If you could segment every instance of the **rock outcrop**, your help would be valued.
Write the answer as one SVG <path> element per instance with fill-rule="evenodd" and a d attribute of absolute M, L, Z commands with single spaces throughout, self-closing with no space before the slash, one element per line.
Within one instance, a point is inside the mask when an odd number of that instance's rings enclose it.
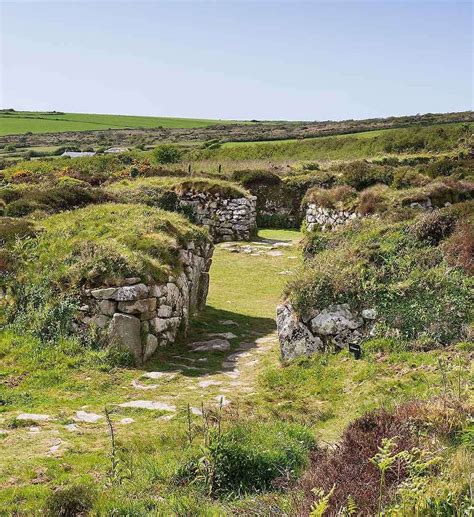
<path fill-rule="evenodd" d="M 208 228 L 214 242 L 229 241 L 250 240 L 253 234 L 256 230 L 256 196 L 251 196 L 233 199 L 226 198 L 219 194 L 185 192 L 180 198 L 183 205 L 191 207 L 194 213 L 197 223 L 204 225 Z"/>
<path fill-rule="evenodd" d="M 315 204 L 308 204 L 306 211 L 306 215 L 305 219 L 308 230 L 312 231 L 319 227 L 323 231 L 330 230 L 335 228 L 361 216 L 355 212 L 321 207 Z"/>
<path fill-rule="evenodd" d="M 277 307 L 277 325 L 282 361 L 288 361 L 300 356 L 309 356 L 315 352 L 327 350 L 331 348 L 342 349 L 351 344 L 357 344 L 369 333 L 372 321 L 377 317 L 374 309 L 365 309 L 359 314 L 350 310 L 349 304 L 337 304 L 331 305 L 321 311 L 311 311 L 302 316 L 297 315 L 290 302 Z"/>
<path fill-rule="evenodd" d="M 85 291 L 84 296 L 85 303 L 81 308 L 78 317 L 79 324 L 97 328 L 110 344 L 122 347 L 130 351 L 139 365 L 150 358 L 157 348 L 172 344 L 180 334 L 186 334 L 190 316 L 204 307 L 209 285 L 209 270 L 212 260 L 213 247 L 211 243 L 197 244 L 190 242 L 186 248 L 179 251 L 179 258 L 183 271 L 177 276 L 169 276 L 166 282 L 147 285 L 138 278 L 128 278 L 119 286 L 109 286 Z"/>

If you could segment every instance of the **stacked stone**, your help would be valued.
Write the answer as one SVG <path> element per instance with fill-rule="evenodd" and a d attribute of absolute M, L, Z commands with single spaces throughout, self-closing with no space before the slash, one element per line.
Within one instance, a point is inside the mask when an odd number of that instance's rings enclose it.
<path fill-rule="evenodd" d="M 181 198 L 181 204 L 192 207 L 198 223 L 206 226 L 209 230 L 215 242 L 230 241 L 250 240 L 256 227 L 256 196 L 251 196 L 234 199 L 227 199 L 218 194 L 214 195 L 206 193 L 195 193 L 187 192 Z"/>
<path fill-rule="evenodd" d="M 336 227 L 344 224 L 360 216 L 356 213 L 347 211 L 321 207 L 314 204 L 309 204 L 306 211 L 306 221 L 308 230 L 312 231 L 319 228 L 323 231 L 330 230 Z"/>
<path fill-rule="evenodd" d="M 179 276 L 169 276 L 165 283 L 146 285 L 137 278 L 126 278 L 122 285 L 88 290 L 85 293 L 88 303 L 81 308 L 81 323 L 102 329 L 111 344 L 115 344 L 129 350 L 134 356 L 137 363 L 141 364 L 150 358 L 158 347 L 172 344 L 180 334 L 186 334 L 190 315 L 203 308 L 205 304 L 209 285 L 209 270 L 212 260 L 213 246 L 209 243 L 198 246 L 192 242 L 178 252 L 183 271 Z"/>
<path fill-rule="evenodd" d="M 321 311 L 309 311 L 305 314 L 300 316 L 296 314 L 290 303 L 277 307 L 277 327 L 282 359 L 286 361 L 302 356 L 308 356 L 318 351 L 325 350 L 329 348 L 342 349 L 351 344 L 358 344 L 369 334 L 377 315 L 374 309 L 363 309 L 360 314 L 350 310 L 349 304 L 334 304 Z"/>

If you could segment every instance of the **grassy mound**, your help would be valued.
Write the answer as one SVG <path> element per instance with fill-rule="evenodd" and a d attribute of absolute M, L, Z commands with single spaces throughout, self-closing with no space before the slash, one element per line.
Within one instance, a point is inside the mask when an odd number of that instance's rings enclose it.
<path fill-rule="evenodd" d="M 167 176 L 164 177 L 139 178 L 119 181 L 105 187 L 106 191 L 129 199 L 136 202 L 140 201 L 146 203 L 153 200 L 154 196 L 161 196 L 164 192 L 168 192 L 172 191 L 180 195 L 186 192 L 199 193 L 206 193 L 212 195 L 219 195 L 226 198 L 239 198 L 247 196 L 248 192 L 244 188 L 237 184 L 222 179 L 179 177 Z"/>
<path fill-rule="evenodd" d="M 419 216 L 415 221 L 389 222 L 378 220 L 358 221 L 333 233 L 309 235 L 306 242 L 306 254 L 315 256 L 308 260 L 295 279 L 286 289 L 286 296 L 290 299 L 297 311 L 303 314 L 312 309 L 320 310 L 334 303 L 348 303 L 355 309 L 376 308 L 378 313 L 378 333 L 383 336 L 395 336 L 409 340 L 417 340 L 425 345 L 446 344 L 463 337 L 471 320 L 473 278 L 468 275 L 473 263 L 453 265 L 453 244 L 460 241 L 454 237 L 462 230 L 461 226 L 473 219 L 473 203 L 463 203 L 426 215 Z"/>
<path fill-rule="evenodd" d="M 165 281 L 170 274 L 179 272 L 179 249 L 189 241 L 206 242 L 209 238 L 206 231 L 193 225 L 184 217 L 142 205 L 107 204 L 91 206 L 73 211 L 59 214 L 43 219 L 39 233 L 32 239 L 22 239 L 7 243 L 5 259 L 9 266 L 9 274 L 2 277 L 2 282 L 9 290 L 9 296 L 2 300 L 2 304 L 13 319 L 47 340 L 70 333 L 73 313 L 79 308 L 80 288 L 86 286 L 115 285 L 127 277 L 139 277 L 143 282 Z"/>

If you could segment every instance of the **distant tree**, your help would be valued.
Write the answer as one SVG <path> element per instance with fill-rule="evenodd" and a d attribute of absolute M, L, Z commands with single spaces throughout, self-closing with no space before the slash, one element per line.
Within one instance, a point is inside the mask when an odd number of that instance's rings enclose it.
<path fill-rule="evenodd" d="M 168 144 L 164 144 L 157 147 L 153 150 L 153 156 L 155 161 L 160 164 L 165 164 L 176 163 L 180 161 L 181 157 L 181 151 L 176 147 L 172 145 Z"/>

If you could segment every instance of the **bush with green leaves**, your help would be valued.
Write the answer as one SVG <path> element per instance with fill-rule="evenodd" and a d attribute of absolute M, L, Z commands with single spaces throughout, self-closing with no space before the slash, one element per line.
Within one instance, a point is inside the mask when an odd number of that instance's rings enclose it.
<path fill-rule="evenodd" d="M 315 445 L 314 437 L 307 427 L 296 424 L 288 424 L 280 422 L 270 423 L 257 423 L 236 424 L 219 437 L 214 436 L 203 457 L 196 455 L 179 469 L 177 480 L 183 482 L 201 481 L 206 485 L 208 490 L 215 495 L 235 494 L 239 495 L 272 489 L 272 483 L 279 478 L 294 479 L 302 470 L 307 463 L 309 452 Z M 203 470 L 204 465 L 206 470 L 205 476 Z"/>
<path fill-rule="evenodd" d="M 158 164 L 167 164 L 178 163 L 181 159 L 182 154 L 179 148 L 173 145 L 169 144 L 164 144 L 159 146 L 154 149 L 152 154 L 154 161 Z"/>

